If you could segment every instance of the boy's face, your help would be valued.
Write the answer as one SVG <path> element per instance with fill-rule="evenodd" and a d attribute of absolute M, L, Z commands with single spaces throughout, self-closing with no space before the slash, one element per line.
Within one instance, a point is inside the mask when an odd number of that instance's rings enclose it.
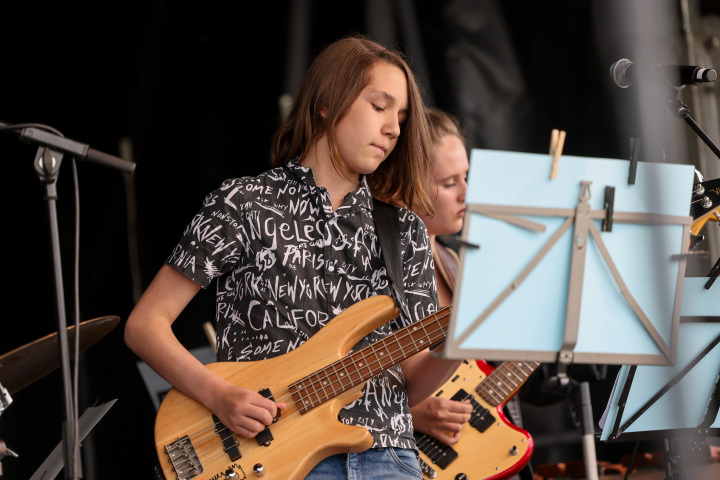
<path fill-rule="evenodd" d="M 365 87 L 351 105 L 347 112 L 338 122 L 336 128 L 336 139 L 340 158 L 341 166 L 350 179 L 357 180 L 361 174 L 371 174 L 386 159 L 396 145 L 400 130 L 400 125 L 407 119 L 408 99 L 407 82 L 404 72 L 396 66 L 383 62 L 377 62 L 373 68 L 371 74 L 371 83 Z"/>

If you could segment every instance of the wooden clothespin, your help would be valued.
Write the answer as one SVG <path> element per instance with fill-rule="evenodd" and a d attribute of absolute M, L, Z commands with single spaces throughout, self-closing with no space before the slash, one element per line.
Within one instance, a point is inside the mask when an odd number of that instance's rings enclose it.
<path fill-rule="evenodd" d="M 566 132 L 558 129 L 553 129 L 551 133 L 551 141 L 550 145 L 549 154 L 553 156 L 552 165 L 550 176 L 551 179 L 555 179 L 557 175 L 558 166 L 560 157 L 562 153 L 564 143 L 566 136 Z"/>

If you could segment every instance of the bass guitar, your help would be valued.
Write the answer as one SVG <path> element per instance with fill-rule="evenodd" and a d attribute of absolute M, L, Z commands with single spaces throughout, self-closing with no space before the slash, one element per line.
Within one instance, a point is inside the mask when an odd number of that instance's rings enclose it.
<path fill-rule="evenodd" d="M 469 400 L 473 407 L 471 419 L 462 426 L 459 443 L 451 447 L 429 435 L 417 432 L 415 436 L 420 455 L 421 465 L 425 477 L 440 480 L 473 480 L 506 478 L 520 471 L 530 460 L 534 446 L 533 439 L 528 432 L 512 424 L 503 413 L 502 407 L 513 396 L 539 365 L 538 361 L 505 361 L 495 369 L 482 360 L 474 361 L 464 360 L 454 376 L 434 395 L 459 401 Z"/>
<path fill-rule="evenodd" d="M 396 317 L 398 313 L 395 303 L 389 296 L 379 295 L 360 301 L 341 313 L 303 344 L 289 353 L 262 361 L 209 363 L 206 367 L 233 384 L 252 389 L 273 400 L 288 404 L 271 425 L 254 438 L 246 438 L 232 433 L 206 408 L 173 388 L 167 393 L 158 410 L 155 425 L 155 443 L 162 473 L 166 480 L 237 480 L 261 478 L 271 480 L 300 480 L 324 458 L 334 454 L 365 451 L 373 445 L 372 437 L 366 428 L 342 424 L 337 418 L 341 409 L 361 396 L 365 381 L 432 345 L 445 339 L 451 313 L 450 307 L 443 308 L 435 314 L 401 329 L 366 347 L 350 353 L 353 346 L 374 329 Z"/>

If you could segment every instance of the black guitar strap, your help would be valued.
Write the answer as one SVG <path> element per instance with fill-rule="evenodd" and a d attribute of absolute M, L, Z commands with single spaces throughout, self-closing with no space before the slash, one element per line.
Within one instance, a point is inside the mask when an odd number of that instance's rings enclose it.
<path fill-rule="evenodd" d="M 406 305 L 403 278 L 402 274 L 403 270 L 399 238 L 400 240 L 400 231 L 398 215 L 396 208 L 385 202 L 373 198 L 375 224 L 381 247 L 387 272 L 392 288 L 393 297 L 406 323 L 409 324 L 412 320 Z"/>

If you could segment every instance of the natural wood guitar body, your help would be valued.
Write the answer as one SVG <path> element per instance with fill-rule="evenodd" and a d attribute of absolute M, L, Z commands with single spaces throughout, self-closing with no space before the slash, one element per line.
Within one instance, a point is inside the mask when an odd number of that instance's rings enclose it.
<path fill-rule="evenodd" d="M 271 359 L 253 362 L 221 362 L 208 364 L 207 368 L 234 384 L 272 395 L 275 401 L 287 403 L 287 407 L 275 422 L 257 437 L 248 439 L 228 432 L 205 407 L 174 389 L 169 391 L 158 410 L 155 427 L 155 442 L 161 470 L 167 480 L 182 479 L 215 480 L 230 479 L 300 480 L 321 460 L 336 453 L 365 451 L 372 445 L 372 437 L 364 427 L 344 425 L 337 420 L 341 408 L 361 396 L 362 387 L 367 379 L 445 338 L 450 312 L 448 308 L 348 355 L 352 347 L 372 330 L 396 317 L 397 310 L 392 298 L 385 296 L 375 296 L 357 303 L 340 314 L 302 345 L 291 352 Z"/>

